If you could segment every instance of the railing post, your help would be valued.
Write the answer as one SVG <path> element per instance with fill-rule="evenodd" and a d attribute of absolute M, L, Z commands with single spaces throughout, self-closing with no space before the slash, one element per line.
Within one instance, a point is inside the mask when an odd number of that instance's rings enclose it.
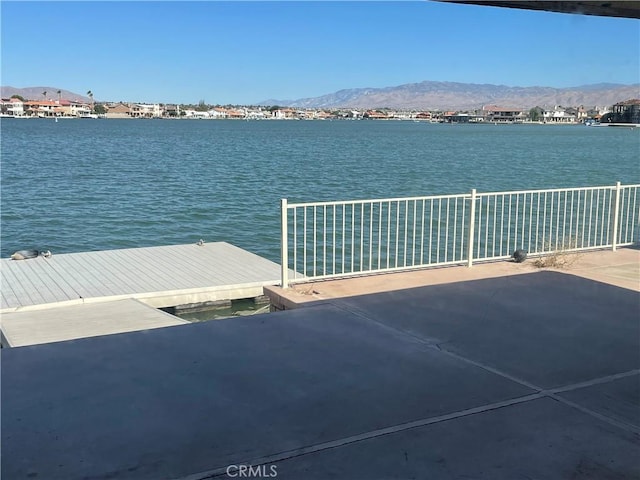
<path fill-rule="evenodd" d="M 613 217 L 612 236 L 613 234 L 612 241 L 612 250 L 616 251 L 617 247 L 618 225 L 620 201 L 621 183 L 618 181 L 616 184 L 615 191 L 614 212 Z"/>
<path fill-rule="evenodd" d="M 287 199 L 283 198 L 281 201 L 281 288 L 285 289 L 288 288 L 288 232 L 287 228 L 288 222 L 288 206 Z"/>
<path fill-rule="evenodd" d="M 468 267 L 471 267 L 473 262 L 473 252 L 474 244 L 473 244 L 475 225 L 475 215 L 476 193 L 476 189 L 472 189 L 471 194 L 470 217 L 469 223 L 468 240 Z"/>

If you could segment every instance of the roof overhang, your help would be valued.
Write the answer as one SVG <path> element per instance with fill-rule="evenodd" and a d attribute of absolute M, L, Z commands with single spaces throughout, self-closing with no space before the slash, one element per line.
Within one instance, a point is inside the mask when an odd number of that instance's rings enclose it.
<path fill-rule="evenodd" d="M 468 0 L 435 0 L 449 3 L 470 4 L 484 6 L 502 7 L 545 11 L 574 14 L 632 18 L 640 19 L 640 1 L 521 1 Z"/>

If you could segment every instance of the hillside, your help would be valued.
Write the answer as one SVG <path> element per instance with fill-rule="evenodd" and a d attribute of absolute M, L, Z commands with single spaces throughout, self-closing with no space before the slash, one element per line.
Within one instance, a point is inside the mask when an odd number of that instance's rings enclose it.
<path fill-rule="evenodd" d="M 523 108 L 531 108 L 535 106 L 551 107 L 555 105 L 572 106 L 608 106 L 627 99 L 640 97 L 640 85 L 600 84 L 566 88 L 540 87 L 511 87 L 503 85 L 424 81 L 423 82 L 383 88 L 361 88 L 341 90 L 334 93 L 318 97 L 293 100 L 267 100 L 261 105 L 278 105 L 305 108 L 327 108 L 348 107 L 361 109 L 372 108 L 422 109 L 429 110 L 441 109 L 462 110 L 480 109 L 483 105 L 493 104 Z"/>
<path fill-rule="evenodd" d="M 57 91 L 61 90 L 60 99 L 83 102 L 89 102 L 90 98 L 86 96 L 55 87 L 37 87 L 17 88 L 9 86 L 2 86 L 0 89 L 1 98 L 9 98 L 13 95 L 19 95 L 28 100 L 40 100 L 44 99 L 43 92 L 47 92 L 46 98 L 56 100 L 58 99 Z"/>

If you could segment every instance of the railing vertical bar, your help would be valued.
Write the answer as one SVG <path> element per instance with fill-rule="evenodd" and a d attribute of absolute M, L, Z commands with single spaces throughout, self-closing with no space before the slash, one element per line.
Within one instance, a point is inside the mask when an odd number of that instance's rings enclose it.
<path fill-rule="evenodd" d="M 541 248 L 543 253 L 546 252 L 546 236 L 547 214 L 547 203 L 548 197 L 547 193 L 549 192 L 544 192 L 544 199 L 543 216 L 543 220 L 542 243 Z M 540 241 L 538 237 L 537 241 Z"/>
<path fill-rule="evenodd" d="M 533 203 L 534 199 L 534 195 L 533 191 L 530 195 L 530 199 L 529 206 L 530 204 L 529 212 L 530 210 L 529 219 L 529 229 L 528 227 L 529 233 L 528 238 L 527 251 L 530 252 L 531 250 L 531 243 L 533 227 L 533 216 L 534 212 Z"/>
<path fill-rule="evenodd" d="M 613 197 L 614 193 L 613 190 L 609 190 L 608 200 L 607 219 L 607 233 L 606 231 L 607 243 L 608 243 L 609 238 L 613 238 L 611 237 L 610 237 L 612 221 L 613 203 Z M 610 244 L 613 245 L 613 242 Z"/>
<path fill-rule="evenodd" d="M 503 247 L 504 229 L 504 213 L 505 199 L 505 195 L 501 193 L 501 214 L 500 235 L 500 244 L 499 249 L 500 255 L 504 255 Z M 507 248 L 508 250 L 508 245 Z"/>
<path fill-rule="evenodd" d="M 524 248 L 525 233 L 526 211 L 526 193 L 523 193 L 523 197 L 522 208 L 523 208 L 522 215 L 521 237 L 521 239 L 520 248 Z"/>
<path fill-rule="evenodd" d="M 616 181 L 615 192 L 614 214 L 613 223 L 612 246 L 612 250 L 615 251 L 617 250 L 618 236 L 618 229 L 620 200 L 621 186 L 619 180 L 617 183 Z"/>
<path fill-rule="evenodd" d="M 511 233 L 511 223 L 512 201 L 512 194 L 509 194 L 508 216 L 507 217 L 507 240 L 506 244 L 507 248 L 507 252 L 512 252 L 510 241 Z"/>
<path fill-rule="evenodd" d="M 445 235 L 444 256 L 444 262 L 448 261 L 448 245 L 449 227 L 450 205 L 450 198 L 447 198 L 446 216 L 445 231 Z"/>
<path fill-rule="evenodd" d="M 373 202 L 370 202 L 369 205 L 369 270 L 371 270 L 373 259 Z"/>
<path fill-rule="evenodd" d="M 565 192 L 563 196 L 563 212 L 562 233 L 562 247 L 563 251 L 565 249 L 566 231 L 566 224 L 567 202 L 567 193 Z"/>
<path fill-rule="evenodd" d="M 599 245 L 604 247 L 605 239 L 604 233 L 605 231 L 605 218 L 606 212 L 607 190 L 603 188 L 602 193 L 602 206 L 600 222 L 600 230 Z"/>
<path fill-rule="evenodd" d="M 555 197 L 554 192 L 551 192 L 551 210 L 549 213 L 549 251 L 551 252 L 556 249 L 553 245 L 553 206 Z M 558 236 L 558 232 L 556 229 L 556 237 Z"/>
<path fill-rule="evenodd" d="M 456 197 L 454 203 L 454 216 L 453 237 L 453 245 L 452 260 L 455 261 L 456 259 L 456 254 L 457 234 L 457 230 L 458 216 L 457 212 L 458 208 L 458 197 Z"/>
<path fill-rule="evenodd" d="M 488 258 L 488 251 L 489 229 L 489 218 L 491 214 L 490 207 L 490 197 L 486 196 L 486 204 L 485 227 L 485 239 L 484 254 L 484 258 Z"/>
<path fill-rule="evenodd" d="M 345 266 L 346 244 L 346 204 L 342 202 L 342 241 L 341 264 L 341 273 L 345 273 Z"/>
<path fill-rule="evenodd" d="M 285 289 L 289 287 L 288 276 L 288 203 L 286 197 L 281 200 L 281 288 Z"/>
<path fill-rule="evenodd" d="M 364 270 L 363 264 L 364 258 L 363 251 L 364 253 L 364 226 L 365 204 L 363 203 L 361 204 L 360 227 L 360 251 L 359 272 Z M 370 243 L 373 239 L 369 239 Z"/>
<path fill-rule="evenodd" d="M 439 204 L 438 207 L 437 240 L 436 247 L 437 247 L 436 254 L 436 263 L 440 263 L 440 246 L 441 226 L 441 222 L 442 202 L 442 198 L 439 198 L 438 201 Z"/>
<path fill-rule="evenodd" d="M 570 210 L 569 231 L 569 236 L 571 240 L 572 244 L 576 244 L 573 246 L 577 247 L 577 244 L 574 239 L 573 229 L 574 209 L 574 190 L 572 190 L 571 193 Z"/>
<path fill-rule="evenodd" d="M 395 256 L 394 267 L 398 266 L 399 243 L 400 237 L 400 203 L 399 199 L 396 203 L 396 215 L 395 240 Z"/>
<path fill-rule="evenodd" d="M 554 250 L 558 251 L 558 246 L 561 239 L 559 238 L 560 236 L 560 225 L 561 195 L 562 191 L 558 191 L 557 194 L 557 211 L 556 218 L 555 239 Z"/>
<path fill-rule="evenodd" d="M 417 200 L 413 200 L 413 217 L 412 240 L 412 265 L 415 265 L 415 256 L 416 242 L 417 210 Z"/>
<path fill-rule="evenodd" d="M 476 225 L 477 231 L 475 247 L 476 253 L 475 259 L 480 259 L 481 240 L 480 242 L 482 227 L 482 221 L 483 215 L 482 217 L 483 198 L 485 198 L 481 195 L 477 197 L 477 221 Z"/>
<path fill-rule="evenodd" d="M 589 230 L 587 238 L 587 246 L 592 247 L 591 240 L 591 224 L 593 220 L 593 190 L 591 190 L 591 198 L 589 204 Z"/>
<path fill-rule="evenodd" d="M 336 273 L 335 269 L 336 263 L 336 205 L 333 205 L 332 222 L 332 274 Z M 352 249 L 353 247 L 353 241 L 352 243 Z"/>
<path fill-rule="evenodd" d="M 423 198 L 422 200 L 421 225 L 420 256 L 420 264 L 424 266 L 424 233 L 425 211 L 425 199 Z"/>
<path fill-rule="evenodd" d="M 377 264 L 379 270 L 381 267 L 381 259 L 382 237 L 383 213 L 383 203 L 379 201 L 378 224 L 378 237 L 377 260 Z M 372 206 L 373 209 L 373 203 Z"/>
<path fill-rule="evenodd" d="M 298 248 L 297 239 L 297 207 L 294 207 L 293 210 L 293 264 L 294 278 L 296 278 L 298 269 L 297 260 L 297 252 Z"/>
<path fill-rule="evenodd" d="M 386 267 L 389 268 L 390 264 L 390 255 L 391 233 L 391 201 L 389 201 L 387 207 L 388 208 L 387 215 L 387 242 L 386 263 Z"/>
<path fill-rule="evenodd" d="M 580 237 L 580 231 L 581 227 L 580 216 L 581 194 L 581 190 L 577 191 L 576 207 L 576 211 L 575 232 L 575 242 L 577 248 L 579 246 L 578 245 Z"/>
<path fill-rule="evenodd" d="M 588 191 L 586 190 L 584 191 L 583 208 L 582 230 L 581 247 L 582 249 L 584 246 L 585 233 L 587 224 L 586 212 L 587 208 L 587 201 Z"/>
<path fill-rule="evenodd" d="M 628 242 L 629 222 L 629 214 L 631 210 L 631 188 L 626 188 L 627 192 L 626 211 L 626 218 L 624 236 L 623 242 L 626 243 Z"/>
<path fill-rule="evenodd" d="M 600 205 L 600 190 L 599 188 L 596 192 L 596 206 L 594 222 L 594 246 L 598 246 L 601 244 L 598 240 L 599 219 Z"/>
<path fill-rule="evenodd" d="M 355 204 L 352 203 L 351 216 L 351 243 L 350 247 L 351 267 L 351 272 L 354 272 L 355 266 L 356 251 L 355 242 Z"/>
<path fill-rule="evenodd" d="M 403 266 L 407 267 L 406 266 L 407 247 L 408 229 L 408 200 L 405 200 L 405 205 L 404 226 L 404 238 L 403 259 Z"/>
<path fill-rule="evenodd" d="M 473 263 L 473 245 L 475 222 L 475 213 L 476 193 L 476 189 L 472 189 L 471 193 L 469 222 L 469 226 L 468 249 L 468 256 L 467 263 L 468 267 L 472 267 Z"/>
<path fill-rule="evenodd" d="M 534 251 L 538 252 L 537 242 L 539 241 L 539 227 L 540 209 L 541 195 L 539 192 L 537 195 L 536 217 L 535 237 L 536 245 Z"/>
<path fill-rule="evenodd" d="M 305 205 L 303 212 L 303 273 L 305 276 L 308 275 L 307 268 L 307 258 L 308 254 L 307 249 L 307 208 Z"/>
<path fill-rule="evenodd" d="M 429 232 L 429 262 L 427 263 L 431 264 L 432 262 L 432 241 L 433 219 L 433 207 L 434 199 L 430 199 L 430 215 L 429 219 L 430 223 Z"/>
<path fill-rule="evenodd" d="M 496 240 L 496 233 L 497 211 L 497 194 L 493 195 L 494 201 L 493 219 L 492 236 L 492 256 L 495 256 Z"/>
<path fill-rule="evenodd" d="M 519 205 L 519 199 L 520 195 L 521 194 L 517 193 L 515 194 L 516 198 L 515 212 L 514 229 L 514 249 L 515 251 L 518 247 L 518 227 Z"/>
<path fill-rule="evenodd" d="M 463 260 L 464 256 L 464 252 L 465 230 L 465 222 L 466 198 L 463 197 L 461 198 L 462 202 L 461 224 L 460 228 L 461 232 L 460 238 L 461 236 L 460 255 L 460 260 Z"/>
<path fill-rule="evenodd" d="M 317 250 L 317 208 L 315 205 L 313 208 L 313 276 L 317 276 L 317 254 L 316 256 Z"/>
<path fill-rule="evenodd" d="M 633 242 L 634 241 L 635 229 L 636 221 L 635 222 L 632 217 L 632 219 L 631 228 L 629 242 Z M 635 214 L 636 210 L 636 203 L 638 195 L 637 192 L 637 187 L 634 187 L 633 204 L 632 210 Z M 630 189 L 632 188 L 630 187 L 626 187 Z M 640 218 L 638 221 L 640 222 Z"/>
<path fill-rule="evenodd" d="M 327 210 L 325 205 L 323 208 L 323 275 L 326 275 L 326 248 L 327 244 L 326 239 L 327 232 L 326 231 L 326 214 Z"/>

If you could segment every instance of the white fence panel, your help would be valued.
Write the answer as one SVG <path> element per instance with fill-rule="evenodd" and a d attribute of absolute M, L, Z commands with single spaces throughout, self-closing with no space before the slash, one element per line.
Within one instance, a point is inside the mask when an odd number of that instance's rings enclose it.
<path fill-rule="evenodd" d="M 618 182 L 616 186 L 482 193 L 437 196 L 291 204 L 282 199 L 282 285 L 286 286 L 291 282 L 412 269 L 425 267 L 460 264 L 508 258 L 519 248 L 531 255 L 539 255 L 559 251 L 574 251 L 630 245 L 637 243 L 640 231 L 640 185 L 621 186 Z M 289 271 L 295 272 L 290 280 Z"/>

